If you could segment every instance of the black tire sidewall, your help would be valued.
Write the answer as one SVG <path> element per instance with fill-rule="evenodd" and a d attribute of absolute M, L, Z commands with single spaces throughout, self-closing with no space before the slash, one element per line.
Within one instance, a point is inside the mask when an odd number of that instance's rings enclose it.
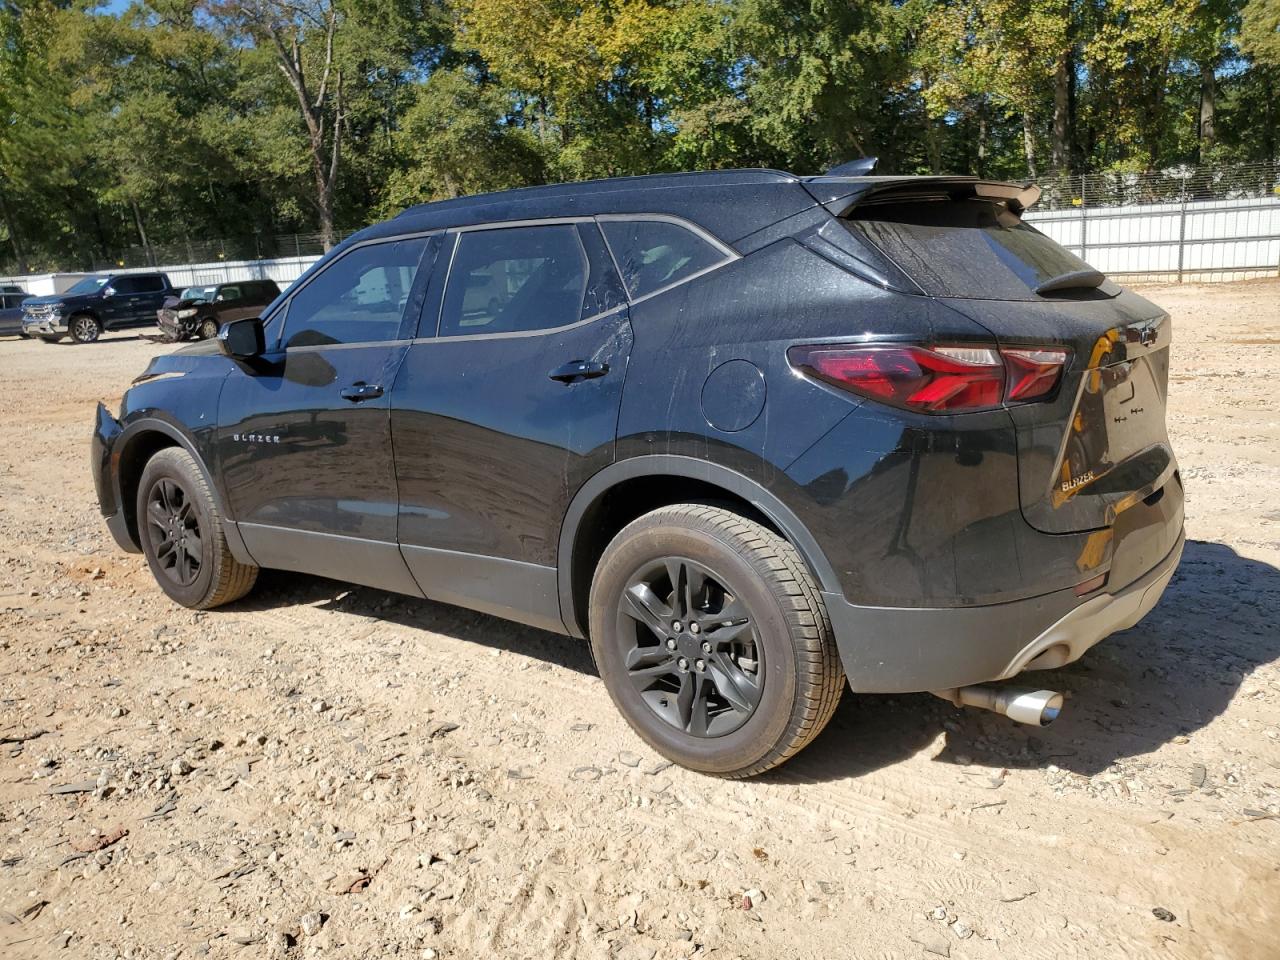
<path fill-rule="evenodd" d="M 146 560 L 156 582 L 171 599 L 185 607 L 199 607 L 205 602 L 217 582 L 215 533 L 208 501 L 189 455 L 174 447 L 155 455 L 145 467 L 138 486 L 136 506 L 139 538 Z M 160 479 L 169 479 L 178 484 L 192 505 L 197 518 L 202 546 L 200 571 L 192 584 L 184 586 L 170 579 L 157 562 L 146 519 L 146 505 L 151 489 Z"/>
<path fill-rule="evenodd" d="M 590 608 L 592 650 L 600 674 L 616 705 L 638 734 L 658 752 L 688 768 L 706 773 L 727 775 L 751 768 L 776 747 L 788 729 L 796 701 L 797 676 L 796 652 L 787 618 L 768 581 L 767 571 L 758 570 L 740 551 L 710 530 L 668 523 L 645 526 L 624 531 L 605 552 L 593 585 Z M 725 578 L 726 586 L 739 593 L 755 623 L 764 655 L 764 683 L 761 699 L 753 715 L 739 728 L 719 738 L 698 738 L 678 730 L 653 713 L 626 675 L 621 647 L 616 632 L 616 610 L 630 576 L 655 559 L 678 555 L 702 564 Z"/>

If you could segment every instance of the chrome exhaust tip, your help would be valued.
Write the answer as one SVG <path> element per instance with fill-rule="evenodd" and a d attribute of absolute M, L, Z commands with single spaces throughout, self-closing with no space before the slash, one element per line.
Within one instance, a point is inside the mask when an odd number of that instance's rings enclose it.
<path fill-rule="evenodd" d="M 935 695 L 950 701 L 958 706 L 969 706 L 994 712 L 1008 717 L 1017 722 L 1035 726 L 1046 726 L 1059 717 L 1065 698 L 1057 691 L 999 687 L 987 685 L 973 685 L 941 691 L 934 691 Z"/>

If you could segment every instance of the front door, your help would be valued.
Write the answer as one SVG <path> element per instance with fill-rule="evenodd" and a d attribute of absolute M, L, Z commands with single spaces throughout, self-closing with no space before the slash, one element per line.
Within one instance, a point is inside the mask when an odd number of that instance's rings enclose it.
<path fill-rule="evenodd" d="M 419 268 L 438 242 L 429 236 L 362 244 L 344 253 L 306 281 L 267 321 L 269 354 L 259 361 L 239 364 L 224 383 L 219 404 L 217 454 L 231 510 L 249 552 L 261 566 L 297 570 L 413 594 L 419 594 L 395 547 L 397 496 L 390 441 L 389 404 L 392 383 L 409 346 L 405 329 L 417 323 L 425 272 Z"/>
<path fill-rule="evenodd" d="M 570 498 L 587 478 L 611 462 L 631 335 L 622 287 L 594 222 L 464 230 L 451 239 L 452 261 L 438 311 L 429 309 L 400 371 L 392 400 L 392 425 L 400 498 L 399 537 L 406 562 L 426 596 L 560 631 L 556 563 L 559 529 Z"/>

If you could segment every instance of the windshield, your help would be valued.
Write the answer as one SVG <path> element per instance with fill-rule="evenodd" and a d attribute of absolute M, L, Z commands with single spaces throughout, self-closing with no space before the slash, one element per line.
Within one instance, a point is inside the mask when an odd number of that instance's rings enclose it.
<path fill-rule="evenodd" d="M 846 226 L 897 264 L 927 295 L 976 299 L 1037 300 L 1036 288 L 1045 282 L 1091 268 L 1085 262 L 1025 222 L 1001 204 L 982 199 L 906 198 L 856 207 L 847 215 Z"/>
<path fill-rule="evenodd" d="M 110 277 L 86 277 L 78 281 L 65 292 L 68 294 L 88 294 L 95 293 L 108 284 Z"/>
<path fill-rule="evenodd" d="M 185 300 L 190 300 L 207 301 L 212 299 L 216 288 L 213 286 L 190 286 L 181 291 L 180 295 L 180 299 Z"/>

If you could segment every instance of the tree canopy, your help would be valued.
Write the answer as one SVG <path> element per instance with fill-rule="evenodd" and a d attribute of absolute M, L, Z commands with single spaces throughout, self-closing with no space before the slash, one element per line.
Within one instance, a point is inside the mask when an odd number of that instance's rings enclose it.
<path fill-rule="evenodd" d="M 878 155 L 882 170 L 900 173 L 958 172 L 1015 178 L 1095 171 L 1153 171 L 1181 164 L 1275 161 L 1280 77 L 1280 0 L 602 0 L 141 0 L 107 9 L 89 0 L 0 0 L 0 273 L 97 265 L 133 250 L 234 240 L 233 255 L 273 254 L 280 234 L 317 234 L 321 243 L 412 203 L 531 183 L 688 169 L 762 165 L 813 173 L 861 155 Z"/>

